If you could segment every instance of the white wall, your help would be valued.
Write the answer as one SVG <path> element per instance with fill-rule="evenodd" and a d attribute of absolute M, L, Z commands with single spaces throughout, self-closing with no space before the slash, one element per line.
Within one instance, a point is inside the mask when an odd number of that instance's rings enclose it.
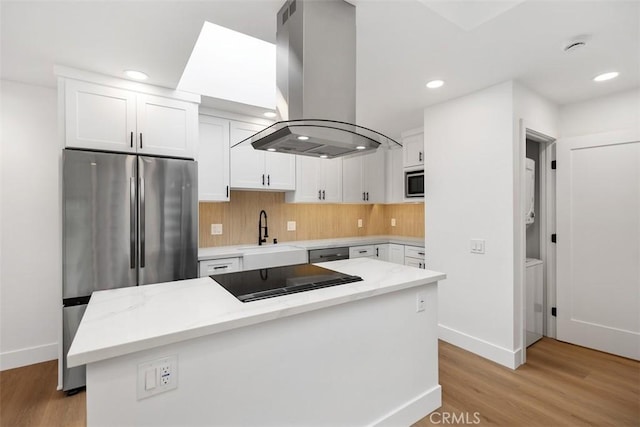
<path fill-rule="evenodd" d="M 57 90 L 2 80 L 0 86 L 2 107 L 1 128 L 1 182 L 2 187 L 0 261 L 0 369 L 7 369 L 57 358 L 59 322 L 61 302 L 61 261 L 59 175 L 61 147 L 58 142 L 57 123 Z"/>
<path fill-rule="evenodd" d="M 567 137 L 592 134 L 625 129 L 638 129 L 640 125 L 640 88 L 582 102 L 565 105 L 560 108 L 560 136 Z"/>
<path fill-rule="evenodd" d="M 447 278 L 439 287 L 439 316 L 440 338 L 510 367 L 517 366 L 517 344 L 514 339 L 514 201 L 513 82 L 506 82 L 457 99 L 427 108 L 424 114 L 426 196 L 425 200 L 426 244 L 429 253 L 428 268 L 447 273 Z M 470 253 L 470 239 L 485 239 L 486 253 L 482 255 Z"/>

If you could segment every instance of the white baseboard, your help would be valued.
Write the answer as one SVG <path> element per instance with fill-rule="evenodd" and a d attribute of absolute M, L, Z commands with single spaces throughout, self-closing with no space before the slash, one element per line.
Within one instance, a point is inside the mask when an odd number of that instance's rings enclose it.
<path fill-rule="evenodd" d="M 514 351 L 504 348 L 483 340 L 453 329 L 440 324 L 438 325 L 439 333 L 439 339 L 483 357 L 511 369 L 515 369 L 522 363 L 522 349 Z"/>
<path fill-rule="evenodd" d="M 381 427 L 388 426 L 407 426 L 412 425 L 438 408 L 442 406 L 441 385 L 436 385 L 435 387 L 425 392 L 371 424 L 371 426 Z"/>
<path fill-rule="evenodd" d="M 58 342 L 44 345 L 0 353 L 0 371 L 11 369 L 51 360 L 58 359 Z"/>

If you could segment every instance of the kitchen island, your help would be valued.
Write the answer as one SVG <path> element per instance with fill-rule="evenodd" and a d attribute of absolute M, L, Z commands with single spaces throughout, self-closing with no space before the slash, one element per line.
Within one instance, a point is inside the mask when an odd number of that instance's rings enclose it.
<path fill-rule="evenodd" d="M 70 366 L 87 364 L 87 420 L 89 426 L 118 425 L 409 425 L 440 406 L 441 398 L 437 366 L 437 281 L 445 278 L 444 274 L 370 259 L 351 259 L 318 264 L 326 268 L 362 277 L 364 281 L 245 303 L 239 301 L 210 277 L 94 293 L 67 357 Z M 169 359 L 175 361 L 170 366 L 173 389 L 146 397 L 150 390 L 161 390 L 155 378 L 148 378 L 149 366 L 160 366 Z"/>

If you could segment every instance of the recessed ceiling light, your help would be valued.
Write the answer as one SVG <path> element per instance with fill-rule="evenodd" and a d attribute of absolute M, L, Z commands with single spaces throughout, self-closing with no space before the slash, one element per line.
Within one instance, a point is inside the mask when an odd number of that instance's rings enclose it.
<path fill-rule="evenodd" d="M 359 145 L 361 146 L 356 146 L 356 149 L 359 150 L 363 150 L 367 147 L 363 146 Z"/>
<path fill-rule="evenodd" d="M 267 151 L 271 152 L 275 152 L 277 150 L 274 148 L 267 148 Z"/>
<path fill-rule="evenodd" d="M 320 158 L 324 159 L 328 158 L 328 156 L 323 154 L 324 155 L 320 155 Z"/>
<path fill-rule="evenodd" d="M 298 136 L 297 139 L 300 140 L 307 140 L 310 138 L 307 136 Z"/>
<path fill-rule="evenodd" d="M 444 81 L 440 80 L 432 80 L 426 84 L 426 87 L 432 89 L 438 88 L 444 85 Z"/>
<path fill-rule="evenodd" d="M 124 73 L 126 76 L 132 79 L 139 80 L 144 80 L 148 79 L 148 75 L 143 72 L 134 70 L 125 70 Z"/>
<path fill-rule="evenodd" d="M 274 112 L 266 112 L 262 114 L 264 115 L 264 116 L 268 118 L 274 118 L 278 115 Z"/>
<path fill-rule="evenodd" d="M 593 78 L 594 81 L 599 82 L 606 81 L 618 77 L 619 73 L 620 72 L 609 72 L 601 74 Z"/>

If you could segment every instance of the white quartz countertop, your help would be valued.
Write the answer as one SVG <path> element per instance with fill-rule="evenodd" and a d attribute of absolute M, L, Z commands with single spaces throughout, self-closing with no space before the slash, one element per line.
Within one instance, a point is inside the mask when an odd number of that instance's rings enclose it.
<path fill-rule="evenodd" d="M 407 237 L 387 235 L 377 236 L 351 237 L 315 240 L 285 241 L 278 243 L 282 245 L 301 247 L 308 250 L 315 249 L 320 249 L 349 246 L 354 246 L 391 243 L 424 247 L 424 238 Z M 198 261 L 204 261 L 214 259 L 237 257 L 242 257 L 247 247 L 255 246 L 255 244 L 245 244 L 240 245 L 200 248 L 198 251 Z"/>
<path fill-rule="evenodd" d="M 208 335 L 349 302 L 436 282 L 445 278 L 445 274 L 366 258 L 359 258 L 322 263 L 317 265 L 340 272 L 362 277 L 363 281 L 245 303 L 239 301 L 210 277 L 94 292 L 69 351 L 67 358 L 68 366 L 73 367 Z"/>

